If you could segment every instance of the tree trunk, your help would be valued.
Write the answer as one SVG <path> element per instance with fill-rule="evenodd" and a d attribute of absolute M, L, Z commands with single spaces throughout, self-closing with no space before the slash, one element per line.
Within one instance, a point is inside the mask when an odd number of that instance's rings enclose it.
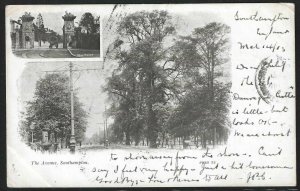
<path fill-rule="evenodd" d="M 165 136 L 165 132 L 163 132 L 162 135 L 162 145 L 160 146 L 164 147 Z"/>
<path fill-rule="evenodd" d="M 130 135 L 128 131 L 126 131 L 125 134 L 126 141 L 125 142 L 126 145 L 130 145 Z"/>
<path fill-rule="evenodd" d="M 148 132 L 150 145 L 150 148 L 157 148 L 157 139 L 158 137 L 156 129 L 157 128 L 156 125 L 156 119 L 155 114 L 153 110 L 151 101 L 148 101 L 147 105 L 148 115 L 148 121 L 147 119 L 148 126 L 147 124 L 148 128 Z"/>
<path fill-rule="evenodd" d="M 57 132 L 55 130 L 54 135 L 54 140 L 56 144 L 57 141 Z"/>
<path fill-rule="evenodd" d="M 194 136 L 194 143 L 196 147 L 197 149 L 198 147 L 198 136 Z"/>
<path fill-rule="evenodd" d="M 158 135 L 157 124 L 157 120 L 154 112 L 153 109 L 154 100 L 156 95 L 154 95 L 155 84 L 154 83 L 154 73 L 153 69 L 154 63 L 151 61 L 148 62 L 147 68 L 148 70 L 146 74 L 146 87 L 148 95 L 147 100 L 146 98 L 147 116 L 147 121 L 148 135 L 150 143 L 150 148 L 157 148 L 157 141 Z M 146 55 L 146 57 L 150 58 L 150 55 Z"/>
<path fill-rule="evenodd" d="M 136 137 L 135 140 L 135 146 L 138 146 L 140 141 L 139 137 Z"/>
<path fill-rule="evenodd" d="M 61 144 L 61 148 L 63 148 L 63 137 L 60 137 Z"/>
<path fill-rule="evenodd" d="M 68 148 L 69 143 L 69 139 L 66 135 L 65 141 L 66 140 L 65 148 Z"/>
<path fill-rule="evenodd" d="M 206 149 L 207 147 L 206 141 L 207 142 L 205 133 L 204 133 L 202 138 L 203 144 L 203 146 L 202 147 Z"/>
<path fill-rule="evenodd" d="M 187 149 L 187 145 L 185 141 L 186 140 L 186 136 L 183 136 L 182 138 L 182 142 L 184 150 L 186 147 Z"/>
<path fill-rule="evenodd" d="M 134 129 L 135 132 L 133 134 L 134 136 L 135 146 L 138 146 L 141 141 L 141 139 L 143 139 L 141 135 L 142 134 L 141 131 L 142 127 L 139 122 L 135 127 L 135 131 Z"/>
<path fill-rule="evenodd" d="M 211 61 L 212 65 L 211 72 L 211 76 L 210 83 L 211 83 L 210 87 L 211 97 L 210 95 L 211 99 L 210 101 L 211 105 L 211 113 L 214 113 L 214 107 L 213 109 L 214 103 L 214 73 L 215 61 L 215 57 L 213 48 L 212 47 L 211 54 Z M 215 127 L 210 126 L 212 127 L 210 128 L 213 128 L 213 147 L 215 147 L 216 141 L 216 131 Z M 211 125 L 213 124 L 212 122 Z"/>

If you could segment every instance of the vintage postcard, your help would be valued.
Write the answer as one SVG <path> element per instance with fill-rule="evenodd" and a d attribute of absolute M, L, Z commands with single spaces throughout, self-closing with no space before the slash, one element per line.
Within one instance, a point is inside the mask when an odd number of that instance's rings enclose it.
<path fill-rule="evenodd" d="M 182 4 L 112 5 L 10 5 L 6 7 L 7 129 L 7 183 L 9 187 L 179 187 L 296 186 L 296 133 L 295 100 L 295 17 L 294 4 L 286 3 L 250 4 L 233 4 Z"/>

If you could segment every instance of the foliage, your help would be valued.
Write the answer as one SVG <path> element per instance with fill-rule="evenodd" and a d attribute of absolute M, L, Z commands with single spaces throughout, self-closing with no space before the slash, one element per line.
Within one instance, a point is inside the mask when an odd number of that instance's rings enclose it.
<path fill-rule="evenodd" d="M 222 67 L 219 67 L 228 62 L 228 44 L 229 40 L 228 35 L 231 29 L 225 24 L 215 23 L 210 23 L 203 27 L 195 28 L 192 35 L 181 37 L 173 47 L 177 54 L 175 60 L 176 63 L 180 66 L 184 79 L 183 89 L 185 94 L 182 102 L 178 109 L 182 112 L 180 115 L 186 115 L 185 119 L 182 119 L 180 124 L 184 125 L 188 130 L 183 131 L 177 130 L 177 134 L 181 132 L 185 137 L 191 131 L 201 132 L 204 133 L 208 131 L 217 131 L 213 133 L 205 133 L 211 136 L 220 135 L 220 138 L 227 136 L 226 134 L 228 125 L 228 108 L 230 104 L 228 101 L 229 99 L 227 93 L 229 89 L 228 85 L 217 82 L 218 77 L 222 76 Z M 196 114 L 200 114 L 201 118 L 194 115 Z M 215 138 L 211 138 L 215 145 Z M 201 138 L 206 140 L 206 136 Z M 191 108 L 189 110 L 184 108 Z"/>
<path fill-rule="evenodd" d="M 216 128 L 219 139 L 225 140 L 230 126 L 229 119 L 229 110 L 230 106 L 229 97 L 229 86 L 219 83 L 215 85 L 215 102 L 211 104 L 208 91 L 202 88 L 197 89 L 195 88 L 188 93 L 184 97 L 180 103 L 172 113 L 168 122 L 168 127 L 171 133 L 176 137 L 185 137 L 194 135 L 199 136 L 203 136 L 209 132 L 214 131 L 212 127 Z"/>
<path fill-rule="evenodd" d="M 43 19 L 42 15 L 39 13 L 36 20 L 36 24 L 34 25 L 35 41 L 39 41 L 37 42 L 41 43 L 41 41 L 46 41 L 46 30 L 44 26 Z"/>
<path fill-rule="evenodd" d="M 175 30 L 170 21 L 171 17 L 166 11 L 158 11 L 148 12 L 142 11 L 128 15 L 119 23 L 118 30 L 121 37 L 128 40 L 129 49 L 120 51 L 116 58 L 119 60 L 119 67 L 112 77 L 108 81 L 106 91 L 119 97 L 119 109 L 127 115 L 118 118 L 129 122 L 124 123 L 125 134 L 129 134 L 131 128 L 134 136 L 136 145 L 138 143 L 142 133 L 150 140 L 150 147 L 157 147 L 157 140 L 159 128 L 157 115 L 154 109 L 154 105 L 160 103 L 165 104 L 170 93 L 168 93 L 168 72 L 160 64 L 167 59 L 167 52 L 163 45 L 164 39 L 169 35 L 173 34 Z M 129 144 L 129 135 L 126 138 L 126 143 Z"/>
<path fill-rule="evenodd" d="M 92 34 L 97 33 L 99 26 L 99 24 L 95 22 L 95 17 L 89 12 L 87 12 L 83 14 L 79 23 L 79 26 L 84 27 L 86 28 L 87 32 L 87 34 Z"/>
<path fill-rule="evenodd" d="M 71 116 L 70 94 L 68 85 L 69 83 L 69 79 L 67 76 L 60 74 L 46 74 L 46 76 L 37 82 L 33 101 L 28 102 L 26 113 L 25 123 L 27 124 L 27 131 L 30 131 L 30 127 L 33 127 L 34 137 L 37 141 L 42 141 L 42 131 L 46 131 L 54 133 L 56 137 L 61 138 L 70 138 L 71 129 L 70 124 L 71 120 Z M 75 137 L 76 141 L 82 141 L 84 137 L 85 132 L 87 123 L 86 119 L 87 115 L 85 111 L 83 110 L 82 105 L 79 100 L 75 93 L 74 98 L 74 115 Z"/>
<path fill-rule="evenodd" d="M 113 102 L 110 109 L 111 115 L 114 119 L 113 127 L 114 140 L 122 141 L 125 135 L 126 144 L 131 144 L 133 138 L 136 145 L 140 140 L 145 138 L 150 141 L 150 147 L 157 147 L 159 139 L 163 142 L 168 136 L 188 138 L 189 137 L 200 137 L 203 147 L 206 147 L 207 140 L 226 140 L 229 126 L 228 119 L 228 109 L 230 105 L 228 96 L 229 86 L 218 81 L 219 77 L 223 75 L 221 65 L 228 63 L 228 47 L 230 27 L 220 23 L 210 23 L 203 27 L 196 28 L 191 35 L 178 37 L 173 44 L 169 39 L 175 35 L 175 29 L 171 21 L 172 19 L 168 12 L 155 10 L 151 12 L 142 11 L 129 14 L 119 23 L 117 31 L 122 39 L 123 44 L 115 58 L 120 65 L 107 80 L 107 84 L 104 88 Z"/>

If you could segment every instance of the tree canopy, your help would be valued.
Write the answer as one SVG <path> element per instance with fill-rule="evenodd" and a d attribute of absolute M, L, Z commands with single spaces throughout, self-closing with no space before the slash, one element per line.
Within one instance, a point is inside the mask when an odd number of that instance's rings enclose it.
<path fill-rule="evenodd" d="M 124 43 L 114 59 L 120 63 L 118 67 L 108 79 L 104 90 L 109 93 L 110 98 L 113 102 L 111 106 L 111 115 L 114 119 L 113 129 L 116 135 L 114 139 L 118 137 L 123 141 L 125 135 L 126 144 L 131 144 L 132 139 L 137 144 L 145 138 L 150 142 L 150 147 L 154 148 L 165 141 L 169 136 L 187 138 L 191 136 L 201 137 L 202 146 L 206 147 L 207 140 L 225 140 L 230 126 L 227 122 L 229 102 L 228 95 L 230 84 L 218 82 L 218 77 L 223 76 L 221 65 L 228 62 L 228 47 L 230 28 L 226 25 L 219 23 L 209 23 L 203 27 L 195 28 L 191 35 L 178 37 L 169 12 L 156 10 L 151 12 L 142 11 L 133 13 L 128 15 L 120 21 L 117 30 L 120 37 Z M 172 43 L 168 37 L 172 37 L 176 40 Z"/>
<path fill-rule="evenodd" d="M 26 116 L 24 121 L 26 128 L 25 128 L 27 132 L 31 132 L 30 127 L 33 127 L 34 138 L 37 142 L 42 140 L 42 131 L 46 131 L 50 133 L 54 133 L 56 140 L 57 138 L 69 140 L 71 132 L 71 108 L 69 86 L 69 78 L 62 74 L 53 73 L 55 74 L 46 74 L 45 77 L 37 81 L 33 101 L 27 102 Z M 85 132 L 87 123 L 86 119 L 87 115 L 82 106 L 78 98 L 75 93 L 74 98 L 74 107 L 75 137 L 76 141 L 82 141 L 84 137 Z"/>
<path fill-rule="evenodd" d="M 79 23 L 79 26 L 87 28 L 86 29 L 88 34 L 91 34 L 96 33 L 98 28 L 99 28 L 99 24 L 96 22 L 95 21 L 95 17 L 89 12 L 87 12 L 83 14 Z M 97 19 L 99 19 L 98 17 Z"/>

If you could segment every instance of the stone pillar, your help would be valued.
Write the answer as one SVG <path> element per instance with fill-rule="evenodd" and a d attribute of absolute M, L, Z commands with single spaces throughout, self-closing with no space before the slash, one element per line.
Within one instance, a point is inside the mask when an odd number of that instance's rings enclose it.
<path fill-rule="evenodd" d="M 64 16 L 62 16 L 63 20 L 64 20 L 63 33 L 64 34 L 63 39 L 63 48 L 68 48 L 69 43 L 71 42 L 72 38 L 75 34 L 75 32 L 74 19 L 77 17 L 70 13 L 69 13 L 66 11 Z"/>
<path fill-rule="evenodd" d="M 22 44 L 20 43 L 22 43 L 20 38 L 21 34 L 19 33 L 21 33 L 20 29 L 17 29 L 16 32 L 16 49 L 18 49 L 22 48 Z"/>
<path fill-rule="evenodd" d="M 11 20 L 10 21 L 10 29 L 11 27 L 10 31 L 11 33 L 15 33 L 15 21 Z"/>
<path fill-rule="evenodd" d="M 31 16 L 30 13 L 25 12 L 25 14 L 21 17 L 22 23 L 22 48 L 34 48 L 34 30 L 33 21 L 34 17 Z"/>
<path fill-rule="evenodd" d="M 11 48 L 14 49 L 16 48 L 16 37 L 15 26 L 15 22 L 12 20 L 10 20 L 10 29 L 11 43 Z"/>

